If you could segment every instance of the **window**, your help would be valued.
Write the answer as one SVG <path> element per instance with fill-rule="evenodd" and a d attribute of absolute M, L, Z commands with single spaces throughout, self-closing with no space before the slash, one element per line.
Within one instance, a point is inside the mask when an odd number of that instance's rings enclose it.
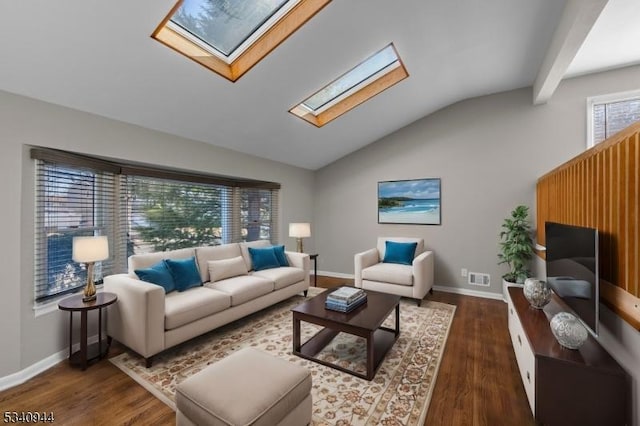
<path fill-rule="evenodd" d="M 179 181 L 134 175 L 126 176 L 127 186 L 127 195 L 128 255 L 135 254 L 171 250 L 188 247 L 216 245 L 233 242 L 265 239 L 273 241 L 277 239 L 276 225 L 272 212 L 277 204 L 277 190 L 269 189 L 236 188 L 222 185 Z"/>
<path fill-rule="evenodd" d="M 117 203 L 115 198 L 116 178 L 114 174 L 93 169 L 38 161 L 37 166 L 36 232 L 35 251 L 36 266 L 35 277 L 35 301 L 40 302 L 57 295 L 73 292 L 86 284 L 86 265 L 80 265 L 72 260 L 72 245 L 73 237 L 80 236 L 107 235 L 111 243 L 116 239 L 116 229 Z M 113 272 L 114 260 L 110 259 L 102 262 L 96 262 L 93 275 L 98 283 L 102 276 Z"/>
<path fill-rule="evenodd" d="M 225 0 L 185 0 L 176 4 L 169 14 L 151 36 L 157 40 L 230 80 L 234 82 L 324 7 L 331 0 L 239 0 L 232 2 Z"/>
<path fill-rule="evenodd" d="M 590 98 L 587 100 L 588 109 L 588 148 L 601 142 L 627 127 L 633 123 L 640 120 L 640 91 L 635 91 L 631 92 L 621 93 Z"/>
<path fill-rule="evenodd" d="M 31 155 L 36 161 L 35 286 L 35 303 L 81 289 L 86 283 L 86 267 L 72 260 L 72 241 L 74 236 L 107 235 L 111 254 L 108 260 L 96 264 L 94 279 L 98 282 L 104 275 L 126 272 L 128 255 L 182 248 L 263 239 L 278 243 L 278 194 L 280 185 L 276 183 L 198 174 L 119 164 L 52 150 L 32 149 Z"/>
<path fill-rule="evenodd" d="M 407 77 L 408 74 L 393 44 L 390 44 L 383 49 L 373 55 L 291 109 L 291 113 L 319 127 L 324 125 Z"/>

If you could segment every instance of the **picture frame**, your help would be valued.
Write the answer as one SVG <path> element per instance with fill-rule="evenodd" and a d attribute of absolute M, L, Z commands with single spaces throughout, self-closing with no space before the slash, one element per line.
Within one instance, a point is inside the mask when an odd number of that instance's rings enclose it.
<path fill-rule="evenodd" d="M 378 224 L 441 225 L 441 178 L 423 178 L 421 179 L 386 181 L 378 182 Z"/>

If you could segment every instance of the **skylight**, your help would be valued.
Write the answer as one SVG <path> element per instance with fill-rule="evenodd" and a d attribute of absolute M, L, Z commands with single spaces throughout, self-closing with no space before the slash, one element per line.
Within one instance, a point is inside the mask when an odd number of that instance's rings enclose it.
<path fill-rule="evenodd" d="M 152 37 L 232 81 L 236 80 L 332 0 L 184 0 L 177 3 L 153 34 Z"/>
<path fill-rule="evenodd" d="M 407 77 L 408 74 L 397 53 L 392 43 L 387 46 L 318 91 L 290 110 L 290 112 L 319 127 L 324 125 L 358 105 Z"/>

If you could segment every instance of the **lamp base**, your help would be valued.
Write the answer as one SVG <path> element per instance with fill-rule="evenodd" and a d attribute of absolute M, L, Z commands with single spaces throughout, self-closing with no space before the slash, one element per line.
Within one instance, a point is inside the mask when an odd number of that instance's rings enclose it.
<path fill-rule="evenodd" d="M 83 302 L 88 302 L 96 300 L 96 288 L 93 281 L 93 276 L 94 262 L 88 262 L 87 265 L 87 283 L 83 290 L 84 297 L 82 298 Z"/>
<path fill-rule="evenodd" d="M 299 253 L 303 253 L 303 245 L 302 238 L 297 238 L 297 250 Z"/>

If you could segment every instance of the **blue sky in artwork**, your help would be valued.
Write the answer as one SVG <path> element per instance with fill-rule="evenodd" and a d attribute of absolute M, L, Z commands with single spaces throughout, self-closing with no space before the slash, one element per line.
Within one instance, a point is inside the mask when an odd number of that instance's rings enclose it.
<path fill-rule="evenodd" d="M 416 199 L 440 199 L 440 183 L 439 179 L 422 179 L 420 180 L 415 180 L 388 182 L 380 182 L 378 186 L 378 194 L 380 198 L 400 197 L 404 197 Z"/>

